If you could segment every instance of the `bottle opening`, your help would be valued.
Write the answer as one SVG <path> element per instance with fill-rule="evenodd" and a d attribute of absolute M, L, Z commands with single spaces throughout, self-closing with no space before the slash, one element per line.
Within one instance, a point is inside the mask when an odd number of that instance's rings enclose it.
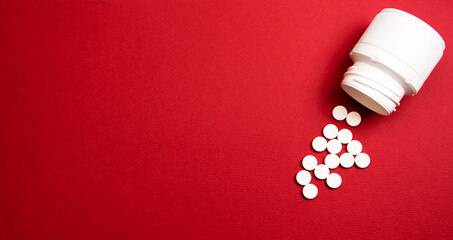
<path fill-rule="evenodd" d="M 391 111 L 387 110 L 383 105 L 364 92 L 358 89 L 348 85 L 342 84 L 341 86 L 346 93 L 354 99 L 369 109 L 375 112 L 386 116 L 390 115 Z"/>

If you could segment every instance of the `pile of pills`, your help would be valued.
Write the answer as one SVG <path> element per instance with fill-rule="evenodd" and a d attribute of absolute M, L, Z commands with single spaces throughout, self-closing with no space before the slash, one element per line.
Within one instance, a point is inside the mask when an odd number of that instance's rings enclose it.
<path fill-rule="evenodd" d="M 302 192 L 303 196 L 308 199 L 314 199 L 318 194 L 318 189 L 314 184 L 310 183 L 312 179 L 310 171 L 313 171 L 314 176 L 318 179 L 325 180 L 328 186 L 333 189 L 337 188 L 342 184 L 342 179 L 340 175 L 336 173 L 330 173 L 330 171 L 336 168 L 340 165 L 344 168 L 351 168 L 354 164 L 360 168 L 365 168 L 369 166 L 370 162 L 370 158 L 368 154 L 362 152 L 363 148 L 361 143 L 357 140 L 353 140 L 353 135 L 351 131 L 347 129 L 343 129 L 339 130 L 334 124 L 328 124 L 322 129 L 323 136 L 319 136 L 313 139 L 312 144 L 312 148 L 317 152 L 322 152 L 327 150 L 329 154 L 324 159 L 324 164 L 318 164 L 317 158 L 312 155 L 305 156 L 302 161 L 302 166 L 305 170 L 299 171 L 296 175 L 296 180 L 298 184 L 304 186 Z M 347 124 L 352 127 L 358 126 L 361 122 L 361 118 L 360 114 L 354 111 L 348 113 L 347 109 L 343 106 L 336 106 L 332 112 L 333 118 L 338 121 L 346 120 Z M 343 145 L 346 145 L 347 152 L 337 156 L 342 151 Z"/>

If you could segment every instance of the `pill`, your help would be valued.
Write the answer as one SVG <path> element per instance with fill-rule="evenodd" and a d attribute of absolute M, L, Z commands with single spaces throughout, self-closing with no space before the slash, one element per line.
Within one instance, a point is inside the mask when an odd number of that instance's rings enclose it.
<path fill-rule="evenodd" d="M 338 133 L 337 139 L 343 144 L 347 144 L 348 143 L 352 140 L 353 136 L 351 131 L 347 129 L 341 129 Z"/>
<path fill-rule="evenodd" d="M 340 163 L 340 161 L 339 157 L 335 154 L 328 154 L 324 159 L 324 164 L 330 169 L 334 169 L 338 167 Z"/>
<path fill-rule="evenodd" d="M 342 183 L 342 179 L 340 175 L 336 173 L 332 173 L 331 175 L 330 173 L 326 180 L 327 185 L 331 188 L 334 189 L 338 188 L 341 184 Z"/>
<path fill-rule="evenodd" d="M 325 138 L 329 139 L 333 139 L 337 137 L 338 133 L 338 129 L 335 125 L 331 124 L 327 124 L 323 129 L 323 134 Z"/>
<path fill-rule="evenodd" d="M 309 184 L 311 180 L 311 175 L 308 171 L 304 170 L 300 170 L 296 175 L 296 179 L 297 183 L 303 186 Z"/>
<path fill-rule="evenodd" d="M 359 113 L 354 111 L 353 111 L 349 113 L 348 112 L 346 119 L 347 124 L 352 127 L 354 127 L 358 126 L 361 122 L 361 117 Z"/>
<path fill-rule="evenodd" d="M 370 158 L 368 154 L 364 153 L 359 153 L 355 158 L 355 163 L 357 167 L 361 168 L 365 168 L 369 166 L 370 162 Z"/>
<path fill-rule="evenodd" d="M 353 155 L 355 155 L 359 154 L 362 150 L 362 145 L 359 141 L 355 140 L 353 140 L 347 144 L 347 151 Z"/>
<path fill-rule="evenodd" d="M 337 154 L 342 150 L 342 146 L 341 142 L 337 139 L 331 139 L 333 140 L 329 140 L 329 142 L 327 144 L 327 148 L 328 152 L 333 154 Z"/>
<path fill-rule="evenodd" d="M 314 199 L 318 194 L 318 188 L 313 184 L 308 184 L 304 186 L 302 191 L 303 195 L 306 199 Z"/>
<path fill-rule="evenodd" d="M 314 176 L 315 174 L 316 178 L 321 179 L 321 180 L 326 179 L 330 172 L 329 168 L 327 166 L 323 164 L 319 164 L 314 170 Z"/>
<path fill-rule="evenodd" d="M 303 168 L 309 171 L 314 170 L 318 163 L 317 159 L 312 155 L 308 155 L 303 158 L 302 163 Z"/>
<path fill-rule="evenodd" d="M 315 151 L 320 152 L 324 151 L 327 147 L 327 140 L 323 137 L 319 136 L 319 137 L 314 138 L 312 142 L 312 146 Z"/>
<path fill-rule="evenodd" d="M 338 105 L 333 109 L 332 114 L 335 120 L 340 121 L 345 120 L 347 116 L 348 113 L 346 108 L 344 106 Z"/>
<path fill-rule="evenodd" d="M 354 165 L 354 156 L 350 153 L 343 153 L 340 157 L 340 165 L 345 168 L 349 168 Z"/>

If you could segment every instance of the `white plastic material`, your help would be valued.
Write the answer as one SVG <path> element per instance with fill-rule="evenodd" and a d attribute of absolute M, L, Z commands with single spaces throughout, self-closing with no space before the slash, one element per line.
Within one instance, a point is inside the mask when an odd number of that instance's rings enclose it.
<path fill-rule="evenodd" d="M 441 58 L 445 47 L 445 43 L 442 38 L 434 29 L 424 22 L 411 14 L 396 9 L 386 8 L 379 13 L 373 20 L 349 55 L 355 64 L 347 69 L 341 84 L 343 90 L 353 98 L 368 108 L 380 114 L 388 116 L 400 105 L 400 101 L 404 95 L 415 95 L 420 89 L 427 78 Z"/>

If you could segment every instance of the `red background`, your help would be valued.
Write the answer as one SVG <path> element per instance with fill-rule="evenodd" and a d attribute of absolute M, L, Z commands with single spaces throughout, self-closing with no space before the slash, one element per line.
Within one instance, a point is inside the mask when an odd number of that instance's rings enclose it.
<path fill-rule="evenodd" d="M 447 1 L 281 1 L 62 1 L 0 1 L 0 239 L 325 239 L 330 238 L 359 239 L 444 239 L 453 236 L 453 155 L 451 118 L 452 88 L 453 4 Z M 420 17 L 436 29 L 444 39 L 447 47 L 443 57 L 417 96 L 404 98 L 396 113 L 386 117 L 371 113 L 345 95 L 339 86 L 343 72 L 352 64 L 347 55 L 374 16 L 385 7 L 399 8 Z M 310 201 L 301 197 L 301 188 L 293 181 L 304 155 L 313 153 L 309 145 L 327 123 L 334 123 L 341 128 L 347 125 L 333 121 L 330 110 L 339 103 L 362 114 L 364 122 L 352 132 L 373 160 L 367 169 L 335 169 L 343 178 L 342 187 L 330 190 L 323 181 L 313 180 L 319 190 L 318 198 Z M 325 153 L 315 154 L 321 160 Z"/>

